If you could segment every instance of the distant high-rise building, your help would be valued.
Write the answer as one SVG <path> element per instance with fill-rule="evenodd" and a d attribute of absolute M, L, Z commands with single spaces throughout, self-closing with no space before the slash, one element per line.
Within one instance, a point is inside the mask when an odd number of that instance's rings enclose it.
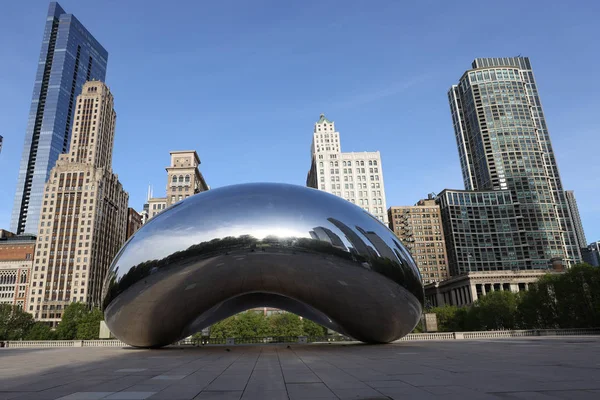
<path fill-rule="evenodd" d="M 523 250 L 523 260 L 526 269 L 545 269 L 552 263 L 562 262 L 568 266 L 580 261 L 581 257 L 564 190 L 562 185 L 529 58 L 520 56 L 508 58 L 477 58 L 472 65 L 472 69 L 465 72 L 457 85 L 452 86 L 448 93 L 465 187 L 469 191 L 507 191 L 511 196 L 515 209 L 523 242 L 518 244 Z"/>
<path fill-rule="evenodd" d="M 432 197 L 427 199 L 423 199 L 413 206 L 392 206 L 388 211 L 388 218 L 390 222 L 390 228 L 408 249 L 416 263 L 424 283 L 428 283 L 445 280 L 449 277 L 445 240 L 440 208 Z"/>
<path fill-rule="evenodd" d="M 36 239 L 34 236 L 18 236 L 0 229 L 0 304 L 9 304 L 18 306 L 27 311 L 27 304 L 29 288 L 31 277 Z"/>
<path fill-rule="evenodd" d="M 55 325 L 60 321 L 65 306 L 74 301 L 85 302 L 99 307 L 103 280 L 112 260 L 125 241 L 128 206 L 128 197 L 112 168 L 112 157 L 115 129 L 116 116 L 112 94 L 104 83 L 92 80 L 84 85 L 82 94 L 77 97 L 75 106 L 77 110 L 69 152 L 60 156 L 43 191 L 43 202 L 36 248 L 32 290 L 29 304 L 36 319 Z"/>
<path fill-rule="evenodd" d="M 143 209 L 147 209 L 147 219 L 150 219 L 172 205 L 186 198 L 203 191 L 209 190 L 209 187 L 199 169 L 201 163 L 197 152 L 193 150 L 185 151 L 170 151 L 171 161 L 170 166 L 166 167 L 167 174 L 166 197 L 153 197 L 150 189 L 147 204 L 147 208 L 145 204 Z"/>
<path fill-rule="evenodd" d="M 571 190 L 567 190 L 565 193 L 567 203 L 569 212 L 573 223 L 576 240 L 578 245 L 580 249 L 587 247 L 587 242 L 585 236 L 583 227 L 579 211 L 574 193 L 575 192 Z"/>
<path fill-rule="evenodd" d="M 42 207 L 44 186 L 60 154 L 67 152 L 74 118 L 76 96 L 80 94 L 83 84 L 90 80 L 105 80 L 108 53 L 100 44 L 72 14 L 68 14 L 55 2 L 51 2 L 49 6 L 33 92 L 25 140 L 20 166 L 11 220 L 11 230 L 19 234 L 36 232 Z"/>
<path fill-rule="evenodd" d="M 140 229 L 143 224 L 142 215 L 129 206 L 127 214 L 127 218 L 126 233 L 125 240 L 128 240 L 136 231 Z"/>
<path fill-rule="evenodd" d="M 600 241 L 590 243 L 587 247 L 582 249 L 582 256 L 584 262 L 596 267 L 600 267 Z"/>
<path fill-rule="evenodd" d="M 321 114 L 319 120 L 315 123 L 311 148 L 311 168 L 308 174 L 306 182 L 307 186 L 329 192 L 362 207 L 381 221 L 387 224 L 387 214 L 381 157 L 379 151 L 373 152 L 357 152 L 341 153 L 341 147 L 340 134 L 335 129 L 334 123 Z"/>

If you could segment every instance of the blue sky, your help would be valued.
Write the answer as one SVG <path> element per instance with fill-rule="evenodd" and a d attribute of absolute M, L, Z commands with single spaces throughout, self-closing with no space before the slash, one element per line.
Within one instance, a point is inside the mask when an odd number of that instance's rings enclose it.
<path fill-rule="evenodd" d="M 430 192 L 463 187 L 446 93 L 450 85 L 456 83 L 475 57 L 530 56 L 533 65 L 564 186 L 575 190 L 588 241 L 600 240 L 600 126 L 598 122 L 600 84 L 597 17 L 600 13 L 598 1 L 546 2 L 426 1 L 412 2 L 386 1 L 225 1 L 215 2 L 185 1 L 116 0 L 89 2 L 64 0 L 59 3 L 82 22 L 109 52 L 107 82 L 115 97 L 117 121 L 113 168 L 130 194 L 130 205 L 140 210 L 150 182 L 156 195 L 164 195 L 170 150 L 196 149 L 202 161 L 201 170 L 211 188 L 242 182 L 269 181 L 304 184 L 309 165 L 312 128 L 320 113 L 335 121 L 340 132 L 343 151 L 381 151 L 388 206 L 413 204 Z M 8 227 L 47 7 L 47 1 L 3 1 L 0 43 L 4 53 L 0 65 L 0 133 L 5 138 L 0 159 L 0 227 Z"/>

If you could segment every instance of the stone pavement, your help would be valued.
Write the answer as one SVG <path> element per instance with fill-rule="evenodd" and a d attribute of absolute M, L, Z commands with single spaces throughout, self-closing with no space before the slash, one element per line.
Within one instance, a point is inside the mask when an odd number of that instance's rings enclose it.
<path fill-rule="evenodd" d="M 600 337 L 563 337 L 559 338 L 526 338 L 495 340 L 408 342 L 386 345 L 339 344 L 307 345 L 218 346 L 153 350 L 102 348 L 0 349 L 0 399 L 267 399 L 497 399 L 600 399 Z"/>

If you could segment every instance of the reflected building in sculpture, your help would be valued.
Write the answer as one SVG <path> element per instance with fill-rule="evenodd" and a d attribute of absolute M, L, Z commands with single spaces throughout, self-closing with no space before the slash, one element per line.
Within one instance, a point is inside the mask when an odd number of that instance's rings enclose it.
<path fill-rule="evenodd" d="M 364 210 L 338 197 L 317 190 L 284 184 L 243 184 L 211 190 L 178 202 L 143 226 L 129 241 L 114 260 L 104 285 L 103 301 L 106 323 L 115 336 L 129 344 L 142 347 L 160 347 L 199 331 L 227 317 L 248 309 L 264 307 L 286 310 L 312 320 L 328 328 L 362 341 L 379 343 L 393 341 L 411 332 L 421 316 L 424 296 L 420 275 L 414 261 L 388 228 Z"/>
<path fill-rule="evenodd" d="M 311 168 L 307 176 L 306 185 L 310 187 L 328 192 L 343 198 L 359 206 L 373 215 L 382 222 L 387 223 L 387 214 L 381 157 L 379 151 L 373 152 L 353 152 L 345 153 L 341 152 L 341 143 L 340 134 L 336 131 L 334 122 L 327 119 L 322 113 L 319 120 L 315 123 L 311 148 Z"/>

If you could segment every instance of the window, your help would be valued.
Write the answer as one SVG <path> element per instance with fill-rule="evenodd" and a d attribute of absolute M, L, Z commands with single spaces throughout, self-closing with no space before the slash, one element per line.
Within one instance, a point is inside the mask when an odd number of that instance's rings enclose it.
<path fill-rule="evenodd" d="M 190 177 L 191 176 L 187 175 L 185 177 L 185 182 L 188 183 L 190 182 Z"/>

